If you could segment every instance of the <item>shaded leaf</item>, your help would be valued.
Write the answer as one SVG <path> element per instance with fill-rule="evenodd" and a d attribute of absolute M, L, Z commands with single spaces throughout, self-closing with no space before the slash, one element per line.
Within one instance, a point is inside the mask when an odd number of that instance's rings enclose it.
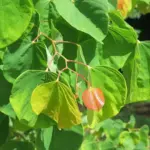
<path fill-rule="evenodd" d="M 73 126 L 71 129 L 59 130 L 55 127 L 53 133 L 51 144 L 49 150 L 78 150 L 81 144 L 82 144 L 83 138 L 83 129 L 81 125 L 77 125 L 79 126 Z"/>
<path fill-rule="evenodd" d="M 4 75 L 8 81 L 13 83 L 16 78 L 23 72 L 30 69 L 41 69 L 45 70 L 46 68 L 46 61 L 47 59 L 45 47 L 42 46 L 44 45 L 40 43 L 36 43 L 32 44 L 31 40 L 25 38 L 25 39 L 17 41 L 17 42 L 10 46 L 8 48 L 4 55 L 3 62 L 4 66 L 3 69 Z"/>
<path fill-rule="evenodd" d="M 0 146 L 5 143 L 7 138 L 9 134 L 9 118 L 4 115 L 0 113 Z"/>
<path fill-rule="evenodd" d="M 108 19 L 108 8 L 107 6 L 108 2 L 106 1 L 97 0 L 89 1 L 91 0 L 78 1 L 75 3 L 69 0 L 59 1 L 61 0 L 56 0 L 52 2 L 54 3 L 59 14 L 72 26 L 78 30 L 79 30 L 88 34 L 95 38 L 96 40 L 101 42 L 103 40 L 107 33 Z M 65 2 L 65 6 L 64 4 Z M 86 23 L 86 27 L 85 25 Z M 67 8 L 69 9 L 66 9 Z"/>
<path fill-rule="evenodd" d="M 1 147 L 0 146 L 0 150 L 34 150 L 33 144 L 29 142 L 15 141 L 11 140 L 13 141 L 10 141 L 5 144 Z"/>
<path fill-rule="evenodd" d="M 4 78 L 2 70 L 0 68 L 0 110 L 2 106 L 3 107 L 5 104 L 6 106 L 9 101 L 9 97 L 11 92 L 12 85 Z"/>

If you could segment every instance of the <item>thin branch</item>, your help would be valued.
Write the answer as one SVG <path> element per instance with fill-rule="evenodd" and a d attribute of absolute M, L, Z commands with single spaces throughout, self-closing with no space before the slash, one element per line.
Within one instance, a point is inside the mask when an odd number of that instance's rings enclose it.
<path fill-rule="evenodd" d="M 92 68 L 88 65 L 84 64 L 84 63 L 73 60 L 67 60 L 67 62 L 71 62 L 79 64 L 84 66 L 88 68 Z"/>
<path fill-rule="evenodd" d="M 56 81 L 59 81 L 60 77 L 60 76 L 62 73 L 64 71 L 68 69 L 68 67 L 63 68 L 62 70 L 60 70 Z"/>
<path fill-rule="evenodd" d="M 57 44 L 63 44 L 61 43 L 71 44 L 77 46 L 77 47 L 81 45 L 78 44 L 73 42 L 67 41 L 54 41 L 56 45 Z"/>

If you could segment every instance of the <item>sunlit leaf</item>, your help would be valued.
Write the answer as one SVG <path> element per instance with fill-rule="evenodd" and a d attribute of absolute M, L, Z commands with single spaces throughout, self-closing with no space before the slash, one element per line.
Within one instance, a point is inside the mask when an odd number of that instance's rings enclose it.
<path fill-rule="evenodd" d="M 30 102 L 31 96 L 33 91 L 39 84 L 51 81 L 56 80 L 56 75 L 43 71 L 37 71 L 33 70 L 35 71 L 27 71 L 20 75 L 15 81 L 12 89 L 10 98 L 10 102 L 16 114 L 20 121 L 22 121 L 28 125 L 30 126 L 34 126 L 38 118 L 38 117 L 32 110 L 32 108 Z"/>
<path fill-rule="evenodd" d="M 61 128 L 68 128 L 74 125 L 82 123 L 81 122 L 81 115 L 79 111 L 75 97 L 70 88 L 66 86 L 66 85 L 62 83 L 57 81 L 52 81 L 54 82 L 45 83 L 40 85 L 33 91 L 31 99 L 31 103 L 33 111 L 38 115 L 41 113 L 43 113 L 47 115 L 58 123 L 58 127 Z"/>
<path fill-rule="evenodd" d="M 11 1 L 7 0 L 0 0 L 0 22 L 0 48 L 6 47 L 7 46 L 17 40 L 23 33 L 26 29 L 31 19 L 33 11 L 33 6 L 31 0 L 15 0 Z"/>
<path fill-rule="evenodd" d="M 149 61 L 150 54 L 150 50 L 149 52 L 150 46 L 150 41 L 146 41 L 142 42 L 138 42 L 136 48 L 134 56 L 134 59 L 132 60 L 124 67 L 123 72 L 124 75 L 127 81 L 128 88 L 129 90 L 128 94 L 128 98 L 126 102 L 126 103 L 130 103 L 135 102 L 142 101 L 150 99 L 150 82 L 149 84 L 150 76 L 150 65 L 149 67 L 150 59 Z"/>
<path fill-rule="evenodd" d="M 91 81 L 92 87 L 99 88 L 103 91 L 105 99 L 105 104 L 103 108 L 98 112 L 90 110 L 88 110 L 88 119 L 89 123 L 92 127 L 96 125 L 99 122 L 115 115 L 120 111 L 121 107 L 125 105 L 127 90 L 125 80 L 121 74 L 116 70 L 109 67 L 104 66 L 100 66 L 90 70 Z"/>

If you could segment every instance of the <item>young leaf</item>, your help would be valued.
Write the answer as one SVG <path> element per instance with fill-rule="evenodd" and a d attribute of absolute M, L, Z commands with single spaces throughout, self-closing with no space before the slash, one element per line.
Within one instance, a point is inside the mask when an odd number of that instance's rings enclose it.
<path fill-rule="evenodd" d="M 95 110 L 99 111 L 104 105 L 104 96 L 102 91 L 98 88 L 94 88 L 90 87 L 90 88 L 84 91 L 82 97 L 84 104 L 87 108 L 88 109 Z"/>
<path fill-rule="evenodd" d="M 75 97 L 70 88 L 66 86 L 66 85 L 62 83 L 57 81 L 52 81 L 54 82 L 45 83 L 40 85 L 33 91 L 31 99 L 31 103 L 33 111 L 38 115 L 41 113 L 43 113 L 47 115 L 58 123 L 58 127 L 61 128 L 69 128 L 74 125 L 82 123 L 81 122 L 81 115 L 79 111 L 77 103 L 75 99 Z"/>

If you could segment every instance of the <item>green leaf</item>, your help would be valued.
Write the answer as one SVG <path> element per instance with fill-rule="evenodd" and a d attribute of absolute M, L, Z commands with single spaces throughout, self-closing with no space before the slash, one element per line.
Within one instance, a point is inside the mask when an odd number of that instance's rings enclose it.
<path fill-rule="evenodd" d="M 116 10 L 117 6 L 117 1 L 119 0 L 108 0 L 109 4 L 109 11 Z"/>
<path fill-rule="evenodd" d="M 150 46 L 150 42 L 148 41 L 144 41 L 146 42 L 141 42 L 137 43 L 136 51 L 135 52 L 133 58 L 133 60 L 128 63 L 124 68 L 123 73 L 127 81 L 128 88 L 129 90 L 128 94 L 128 98 L 126 102 L 127 103 L 129 103 L 141 101 L 145 101 L 149 99 L 150 99 L 150 92 L 149 94 L 150 88 L 150 82 L 149 84 L 150 76 L 150 68 L 149 64 L 150 50 L 149 52 Z"/>
<path fill-rule="evenodd" d="M 0 146 L 5 143 L 7 138 L 9 134 L 9 118 L 4 115 L 0 113 Z"/>
<path fill-rule="evenodd" d="M 56 128 L 54 128 L 51 144 L 49 150 L 78 150 L 81 144 L 82 144 L 83 138 L 83 129 L 81 125 L 77 125 L 79 126 L 73 126 L 71 129 L 59 130 Z"/>
<path fill-rule="evenodd" d="M 107 139 L 107 140 L 99 142 L 99 149 L 110 150 L 111 149 L 115 150 L 116 149 L 116 145 L 114 141 L 110 139 Z M 117 148 L 119 150 L 123 150 L 118 148 Z"/>
<path fill-rule="evenodd" d="M 142 141 L 146 147 L 148 145 L 149 141 L 148 142 L 149 136 L 149 127 L 147 125 L 143 125 L 145 126 L 141 127 L 139 132 L 140 136 L 140 141 Z"/>
<path fill-rule="evenodd" d="M 25 122 L 20 121 L 17 119 L 16 118 L 12 120 L 13 124 L 13 126 L 12 126 L 14 130 L 25 131 L 26 131 L 32 128 L 33 129 L 45 128 L 49 128 L 51 126 L 56 125 L 56 122 L 55 122 L 47 116 L 43 114 L 40 114 L 38 117 L 36 122 L 34 126 L 30 127 L 32 126 L 30 126 Z"/>
<path fill-rule="evenodd" d="M 37 132 L 36 145 L 37 150 L 49 150 L 49 148 L 52 138 L 53 131 L 53 127 L 49 127 L 51 128 L 41 129 Z"/>
<path fill-rule="evenodd" d="M 117 119 L 117 120 L 116 120 L 109 119 L 105 120 L 101 122 L 98 124 L 97 125 L 95 129 L 98 133 L 99 131 L 99 135 L 100 133 L 102 136 L 104 131 L 107 137 L 108 138 L 112 138 L 110 139 L 114 140 L 118 137 L 125 127 L 125 123 L 121 120 Z"/>
<path fill-rule="evenodd" d="M 83 64 L 87 65 L 86 64 L 86 63 L 83 52 L 82 48 L 79 44 L 79 46 L 77 46 L 77 56 L 75 61 L 80 63 L 81 61 L 82 64 L 75 63 L 76 69 L 77 72 L 85 77 L 87 76 L 87 69 Z"/>
<path fill-rule="evenodd" d="M 99 149 L 99 147 L 98 143 L 95 139 L 93 135 L 89 134 L 87 135 L 86 135 L 82 144 L 80 150 L 95 150 Z"/>
<path fill-rule="evenodd" d="M 10 103 L 8 103 L 8 104 L 3 106 L 3 107 L 0 108 L 0 112 L 1 112 L 6 115 L 14 119 L 16 118 L 16 115 Z"/>
<path fill-rule="evenodd" d="M 115 11 L 114 13 L 110 13 L 110 18 L 112 22 L 112 24 L 109 28 L 108 33 L 105 39 L 104 40 L 104 44 L 102 48 L 97 47 L 99 52 L 100 58 L 99 56 L 100 65 L 106 65 L 112 67 L 116 69 L 119 69 L 123 67 L 130 57 L 132 53 L 134 53 L 137 41 L 137 37 L 134 30 L 128 25 L 124 22 L 123 18 L 121 18 Z"/>
<path fill-rule="evenodd" d="M 108 1 L 106 0 L 105 1 L 97 0 L 89 1 L 91 0 L 78 1 L 75 3 L 74 3 L 70 0 L 64 0 L 62 1 L 58 0 L 54 0 L 53 3 L 54 3 L 59 14 L 72 26 L 78 30 L 86 33 L 90 35 L 98 41 L 101 42 L 105 37 L 107 33 L 108 21 Z M 67 8 L 69 9 L 66 9 Z"/>
<path fill-rule="evenodd" d="M 129 122 L 127 124 L 126 128 L 130 128 L 129 129 L 131 128 L 132 129 L 135 127 L 136 121 L 134 116 L 132 115 L 131 114 Z"/>
<path fill-rule="evenodd" d="M 3 50 L 0 49 L 0 63 L 3 58 L 4 53 Z"/>
<path fill-rule="evenodd" d="M 120 134 L 119 138 L 120 144 L 121 145 L 125 148 L 127 149 L 134 150 L 135 146 L 134 140 L 133 139 L 131 135 L 128 131 L 124 131 Z"/>
<path fill-rule="evenodd" d="M 98 55 L 99 57 L 99 53 L 97 53 L 97 48 L 98 50 L 97 45 L 98 45 L 94 39 L 92 38 L 85 40 L 80 43 L 82 48 L 83 53 L 85 58 L 85 60 L 87 63 L 88 64 L 92 67 L 97 67 L 95 66 L 99 65 L 99 59 Z M 99 46 L 101 45 L 102 46 L 100 43 Z"/>
<path fill-rule="evenodd" d="M 48 0 L 37 0 L 35 4 L 35 8 L 39 15 L 39 23 L 40 21 L 39 26 L 39 30 L 44 33 L 48 34 L 50 31 L 48 19 L 49 19 L 49 5 L 50 1 Z"/>
<path fill-rule="evenodd" d="M 16 78 L 23 72 L 30 69 L 35 69 L 39 70 L 41 69 L 45 70 L 47 65 L 46 63 L 47 59 L 46 52 L 45 48 L 42 43 L 32 43 L 31 39 L 28 39 L 24 38 L 23 40 L 19 40 L 12 45 L 8 47 L 8 48 L 4 55 L 3 62 L 4 65 L 3 70 L 5 78 L 10 82 L 13 83 Z"/>
<path fill-rule="evenodd" d="M 45 83 L 40 85 L 33 91 L 31 99 L 31 103 L 33 111 L 38 115 L 41 113 L 43 113 L 47 115 L 58 123 L 58 127 L 61 128 L 68 128 L 74 125 L 82 123 L 81 122 L 81 115 L 78 108 L 75 98 L 75 97 L 70 88 L 64 84 L 58 81 L 52 81 L 54 82 Z"/>
<path fill-rule="evenodd" d="M 127 29 L 135 33 L 135 35 L 133 36 L 136 36 L 136 32 L 134 30 L 134 28 L 127 23 L 122 16 L 118 11 L 111 11 L 113 12 L 109 12 L 110 22 L 111 20 L 112 25 L 115 25 L 121 28 Z"/>
<path fill-rule="evenodd" d="M 4 78 L 3 73 L 0 69 L 0 109 L 9 102 L 9 98 L 11 91 L 12 85 Z"/>
<path fill-rule="evenodd" d="M 36 71 L 32 70 L 34 71 L 27 71 L 21 74 L 15 81 L 12 89 L 10 98 L 10 102 L 18 118 L 29 126 L 34 126 L 36 122 L 38 117 L 32 110 L 32 108 L 30 102 L 31 96 L 33 91 L 39 84 L 51 81 L 56 80 L 56 75 L 43 71 Z"/>
<path fill-rule="evenodd" d="M 88 121 L 91 127 L 94 127 L 97 123 L 113 116 L 116 115 L 125 104 L 126 99 L 127 91 L 125 80 L 121 74 L 116 70 L 112 68 L 105 66 L 100 66 L 90 70 L 90 76 L 91 86 L 94 87 L 99 88 L 103 91 L 105 99 L 105 104 L 103 108 L 98 112 L 90 110 L 88 110 Z"/>
<path fill-rule="evenodd" d="M 11 1 L 7 0 L 0 0 L 0 21 L 1 19 L 0 28 L 0 48 L 6 47 L 7 46 L 17 40 L 23 33 L 26 29 L 31 19 L 33 11 L 33 6 L 31 0 L 15 0 Z"/>
<path fill-rule="evenodd" d="M 1 147 L 0 146 L 0 150 L 34 150 L 33 144 L 29 142 L 15 141 L 11 140 L 13 141 L 10 141 L 5 144 Z"/>
<path fill-rule="evenodd" d="M 136 4 L 137 8 L 141 13 L 145 14 L 150 12 L 150 0 L 136 0 Z"/>

